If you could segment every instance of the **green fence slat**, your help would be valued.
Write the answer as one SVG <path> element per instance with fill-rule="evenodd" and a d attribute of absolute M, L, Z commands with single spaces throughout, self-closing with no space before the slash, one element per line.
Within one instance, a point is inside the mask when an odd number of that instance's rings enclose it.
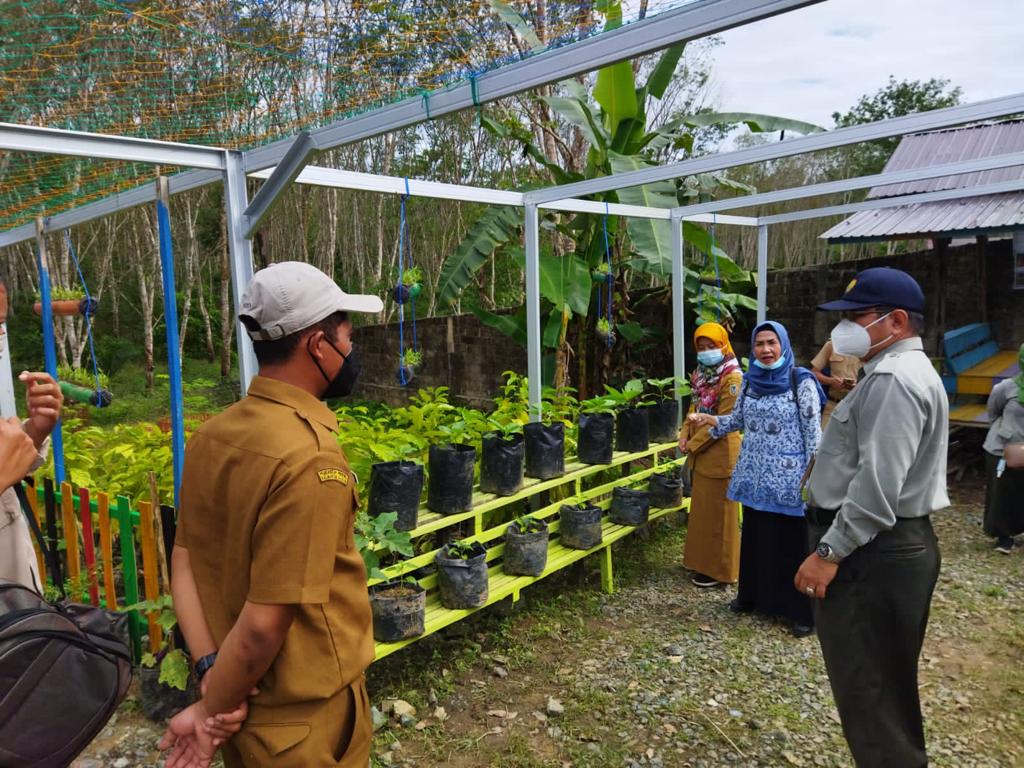
<path fill-rule="evenodd" d="M 122 570 L 125 593 L 125 601 L 128 606 L 139 602 L 138 577 L 135 550 L 134 534 L 129 500 L 123 496 L 117 497 L 116 509 L 119 526 L 119 536 L 122 560 Z M 141 659 L 141 639 L 142 619 L 137 610 L 131 610 L 129 614 L 129 628 L 134 655 L 136 659 Z"/>

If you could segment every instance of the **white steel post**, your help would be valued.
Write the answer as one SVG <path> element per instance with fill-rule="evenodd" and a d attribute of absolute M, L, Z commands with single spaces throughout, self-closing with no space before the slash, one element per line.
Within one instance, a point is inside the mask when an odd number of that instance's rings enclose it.
<path fill-rule="evenodd" d="M 767 290 L 768 268 L 768 226 L 761 223 L 758 227 L 757 281 L 757 324 L 765 323 L 767 312 Z"/>
<path fill-rule="evenodd" d="M 6 419 L 17 416 L 16 405 L 16 399 L 14 387 L 6 322 L 1 322 L 0 327 L 0 416 Z"/>
<path fill-rule="evenodd" d="M 241 305 L 241 297 L 253 274 L 253 265 L 251 243 L 244 235 L 245 230 L 244 215 L 247 205 L 246 177 L 243 169 L 241 152 L 225 151 L 224 194 L 234 312 L 238 312 Z M 236 326 L 237 355 L 242 396 L 246 394 L 248 386 L 258 369 L 250 338 L 239 321 Z"/>
<path fill-rule="evenodd" d="M 683 259 L 684 243 L 681 218 L 673 214 L 671 221 L 672 283 L 672 329 L 673 351 L 673 369 L 676 380 L 675 389 L 677 402 L 681 405 L 682 397 L 681 388 L 685 378 L 685 347 L 686 343 L 685 326 L 685 279 Z M 682 410 L 680 406 L 680 418 L 682 418 Z"/>
<path fill-rule="evenodd" d="M 524 207 L 526 280 L 527 355 L 529 410 L 531 421 L 541 421 L 542 387 L 542 371 L 539 266 L 539 223 L 537 205 L 527 204 Z"/>

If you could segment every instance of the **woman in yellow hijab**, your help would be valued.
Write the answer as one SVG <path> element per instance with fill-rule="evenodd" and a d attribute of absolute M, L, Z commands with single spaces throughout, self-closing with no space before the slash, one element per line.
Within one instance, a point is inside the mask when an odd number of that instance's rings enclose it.
<path fill-rule="evenodd" d="M 692 582 L 699 587 L 711 587 L 723 583 L 734 583 L 738 580 L 740 539 L 738 504 L 726 498 L 727 488 L 739 453 L 740 437 L 735 431 L 719 439 L 712 439 L 707 426 L 698 427 L 685 420 L 680 433 L 679 449 L 687 454 L 692 474 L 692 494 L 683 565 L 693 571 Z M 691 375 L 692 392 L 689 413 L 727 414 L 731 412 L 741 390 L 742 371 L 733 351 L 726 328 L 717 323 L 709 322 L 698 326 L 694 336 L 698 365 Z"/>

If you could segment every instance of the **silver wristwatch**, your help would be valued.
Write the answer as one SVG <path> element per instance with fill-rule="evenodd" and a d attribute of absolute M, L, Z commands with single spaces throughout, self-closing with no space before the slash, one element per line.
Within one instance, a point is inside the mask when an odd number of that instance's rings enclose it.
<path fill-rule="evenodd" d="M 821 541 L 816 548 L 816 553 L 819 558 L 828 562 L 836 564 L 840 563 L 842 558 L 836 554 L 827 542 Z"/>

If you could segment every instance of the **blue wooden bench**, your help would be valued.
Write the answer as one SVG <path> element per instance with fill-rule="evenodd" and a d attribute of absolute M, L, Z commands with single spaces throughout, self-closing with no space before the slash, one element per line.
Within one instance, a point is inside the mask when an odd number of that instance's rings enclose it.
<path fill-rule="evenodd" d="M 987 398 L 996 384 L 1019 373 L 1017 352 L 1001 350 L 992 337 L 990 326 L 986 323 L 975 323 L 948 332 L 943 336 L 944 364 L 943 383 L 947 393 L 954 398 L 961 396 L 978 396 Z M 950 422 L 973 426 L 988 426 L 988 421 L 984 403 L 976 402 L 959 403 L 950 410 Z"/>

